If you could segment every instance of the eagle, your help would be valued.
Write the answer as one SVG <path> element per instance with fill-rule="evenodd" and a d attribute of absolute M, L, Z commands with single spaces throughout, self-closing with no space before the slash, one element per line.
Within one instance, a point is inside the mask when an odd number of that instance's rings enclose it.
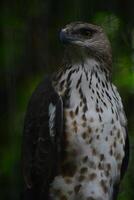
<path fill-rule="evenodd" d="M 35 90 L 29 102 L 25 118 L 24 125 L 22 151 L 22 163 L 24 182 L 24 190 L 23 199 L 26 200 L 116 200 L 119 192 L 119 187 L 122 179 L 127 169 L 129 157 L 129 143 L 127 131 L 127 122 L 123 107 L 122 101 L 117 89 L 112 83 L 111 79 L 112 69 L 112 59 L 111 46 L 106 34 L 100 26 L 78 21 L 70 23 L 60 30 L 60 39 L 65 47 L 65 53 L 62 67 L 58 71 L 45 77 L 44 79 Z"/>

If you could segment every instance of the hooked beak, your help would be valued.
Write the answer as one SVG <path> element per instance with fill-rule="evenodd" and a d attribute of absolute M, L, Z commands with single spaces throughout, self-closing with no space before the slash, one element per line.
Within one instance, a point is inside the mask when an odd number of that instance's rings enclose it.
<path fill-rule="evenodd" d="M 60 32 L 60 41 L 64 44 L 68 44 L 73 42 L 74 41 L 75 41 L 74 37 L 72 37 L 72 35 L 68 33 L 66 29 L 62 29 Z"/>

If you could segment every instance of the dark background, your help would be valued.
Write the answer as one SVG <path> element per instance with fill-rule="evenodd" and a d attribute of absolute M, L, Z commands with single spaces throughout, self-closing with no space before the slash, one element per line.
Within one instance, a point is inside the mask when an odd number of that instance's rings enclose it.
<path fill-rule="evenodd" d="M 63 47 L 59 41 L 58 35 L 60 28 L 70 22 L 78 20 L 85 21 L 103 26 L 108 35 L 112 45 L 113 53 L 113 82 L 117 85 L 123 100 L 124 105 L 128 120 L 128 127 L 131 144 L 131 152 L 129 168 L 122 185 L 120 193 L 119 200 L 134 200 L 134 192 L 133 188 L 134 184 L 134 173 L 133 169 L 134 161 L 133 151 L 134 145 L 134 105 L 133 107 L 134 99 L 134 1 L 126 0 L 52 0 L 34 0 L 12 1 L 5 0 L 0 7 L 1 24 L 0 59 L 0 128 L 0 199 L 9 200 L 16 200 L 20 199 L 21 183 L 21 170 L 20 159 L 21 141 L 24 117 L 28 101 L 34 89 L 46 73 L 55 71 L 59 68 L 63 55 Z"/>

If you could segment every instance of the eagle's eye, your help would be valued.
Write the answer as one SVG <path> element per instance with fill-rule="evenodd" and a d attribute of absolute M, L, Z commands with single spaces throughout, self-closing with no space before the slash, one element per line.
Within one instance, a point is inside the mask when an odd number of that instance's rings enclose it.
<path fill-rule="evenodd" d="M 83 28 L 79 29 L 79 33 L 82 37 L 83 36 L 87 38 L 91 38 L 93 34 L 93 30 L 86 28 Z"/>

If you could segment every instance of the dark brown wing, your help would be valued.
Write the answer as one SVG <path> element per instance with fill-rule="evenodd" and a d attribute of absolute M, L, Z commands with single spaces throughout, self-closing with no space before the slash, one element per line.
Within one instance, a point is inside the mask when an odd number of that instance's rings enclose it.
<path fill-rule="evenodd" d="M 24 195 L 24 199 L 48 199 L 48 193 L 49 185 L 53 178 L 56 174 L 58 170 L 58 163 L 60 159 L 60 151 L 62 136 L 63 119 L 62 114 L 63 114 L 62 109 L 62 101 L 59 95 L 57 94 L 52 86 L 50 77 L 46 77 L 44 81 L 39 85 L 33 94 L 29 103 L 25 119 L 23 136 L 22 155 L 22 160 L 24 180 L 25 190 Z"/>

